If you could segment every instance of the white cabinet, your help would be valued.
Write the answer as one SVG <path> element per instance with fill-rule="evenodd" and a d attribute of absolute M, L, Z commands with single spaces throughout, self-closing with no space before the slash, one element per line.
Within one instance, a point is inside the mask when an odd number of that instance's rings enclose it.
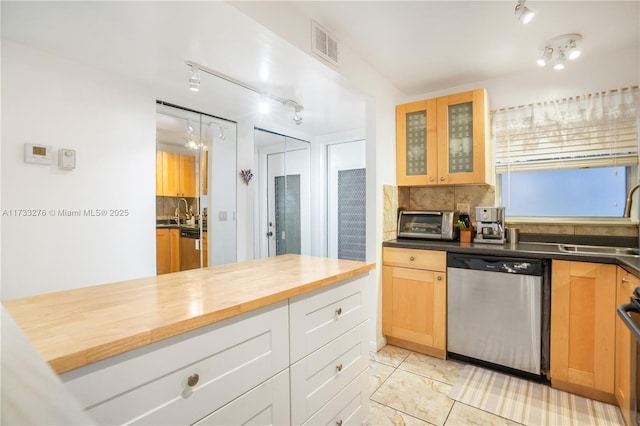
<path fill-rule="evenodd" d="M 289 397 L 289 370 L 287 369 L 213 413 L 194 425 L 195 426 L 240 425 L 281 425 L 290 424 Z"/>
<path fill-rule="evenodd" d="M 369 275 L 364 274 L 219 322 L 63 373 L 61 377 L 66 387 L 98 424 L 196 425 L 241 424 L 316 424 L 330 422 L 340 424 L 360 424 L 368 414 L 367 286 Z"/>
<path fill-rule="evenodd" d="M 61 377 L 66 386 L 98 424 L 190 424 L 199 420 L 288 367 L 288 304 L 284 301 L 277 304 L 199 329 L 65 373 Z"/>
<path fill-rule="evenodd" d="M 368 414 L 368 381 L 367 316 L 367 276 L 361 276 L 329 288 L 319 290 L 308 295 L 292 299 L 290 303 L 291 351 L 291 424 L 361 424 Z"/>

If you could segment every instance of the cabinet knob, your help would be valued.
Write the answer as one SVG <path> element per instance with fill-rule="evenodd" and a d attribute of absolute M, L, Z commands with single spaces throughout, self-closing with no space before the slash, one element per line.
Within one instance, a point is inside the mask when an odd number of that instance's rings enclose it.
<path fill-rule="evenodd" d="M 189 377 L 187 383 L 189 387 L 193 387 L 194 386 L 198 383 L 199 379 L 199 375 L 198 374 L 194 374 L 190 376 Z"/>
<path fill-rule="evenodd" d="M 340 364 L 336 366 L 336 370 L 337 372 L 341 372 L 343 368 L 343 366 L 344 365 Z"/>
<path fill-rule="evenodd" d="M 337 316 L 340 316 L 342 313 L 342 308 L 340 308 L 342 307 L 338 308 L 335 312 Z"/>
<path fill-rule="evenodd" d="M 344 421 L 340 420 L 336 422 L 336 426 L 342 426 L 343 422 Z"/>
<path fill-rule="evenodd" d="M 430 177 L 429 180 L 430 182 L 434 182 L 435 180 L 435 178 L 434 177 Z"/>
<path fill-rule="evenodd" d="M 410 256 L 409 259 L 410 261 L 414 261 L 415 259 L 415 257 L 414 256 Z"/>
<path fill-rule="evenodd" d="M 442 276 L 439 275 L 436 277 L 437 281 L 442 281 L 443 277 L 442 279 Z"/>
<path fill-rule="evenodd" d="M 627 284 L 625 283 L 630 283 L 630 280 L 629 280 L 625 278 L 621 278 L 621 282 Z"/>
<path fill-rule="evenodd" d="M 441 178 L 440 176 L 440 181 L 443 182 L 445 181 L 445 177 L 443 175 Z"/>

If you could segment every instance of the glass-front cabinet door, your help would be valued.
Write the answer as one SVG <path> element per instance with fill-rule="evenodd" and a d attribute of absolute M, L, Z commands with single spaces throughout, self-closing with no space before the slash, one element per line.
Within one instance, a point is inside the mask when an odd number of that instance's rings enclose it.
<path fill-rule="evenodd" d="M 431 99 L 396 106 L 396 150 L 397 162 L 396 166 L 397 176 L 397 186 L 413 186 L 437 184 L 437 151 L 437 108 L 436 99 Z"/>
<path fill-rule="evenodd" d="M 492 153 L 490 139 L 488 132 L 488 104 L 485 89 L 479 89 L 470 91 L 396 106 L 396 165 L 398 186 L 419 186 L 465 184 L 492 184 L 494 180 L 493 176 Z"/>
<path fill-rule="evenodd" d="M 487 169 L 492 168 L 486 163 L 491 160 L 490 151 L 486 149 L 485 143 L 490 147 L 490 139 L 487 133 L 488 127 L 488 116 L 486 92 L 482 89 L 450 95 L 437 98 L 438 132 L 438 184 L 483 184 L 488 183 Z"/>

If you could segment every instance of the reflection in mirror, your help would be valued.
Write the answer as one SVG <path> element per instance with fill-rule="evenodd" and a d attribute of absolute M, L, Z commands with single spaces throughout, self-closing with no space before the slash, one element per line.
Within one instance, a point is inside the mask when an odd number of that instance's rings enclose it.
<path fill-rule="evenodd" d="M 259 215 L 256 240 L 258 250 L 257 257 L 264 257 L 290 253 L 303 254 L 311 254 L 310 209 L 310 146 L 309 142 L 256 128 L 254 137 L 255 143 L 256 161 L 258 165 L 256 186 L 260 189 L 257 199 L 259 206 Z"/>
<path fill-rule="evenodd" d="M 156 247 L 157 273 L 161 274 L 227 263 L 236 262 L 236 186 L 236 124 L 219 118 L 169 105 L 157 104 L 156 156 Z"/>

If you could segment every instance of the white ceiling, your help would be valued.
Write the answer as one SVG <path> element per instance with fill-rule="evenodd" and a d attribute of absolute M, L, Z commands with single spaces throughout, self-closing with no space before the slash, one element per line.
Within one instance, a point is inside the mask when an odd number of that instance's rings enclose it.
<path fill-rule="evenodd" d="M 223 2 L 208 1 L 192 2 L 15 2 L 1 1 L 2 37 L 144 83 L 169 102 L 178 100 L 204 112 L 236 120 L 249 117 L 258 126 L 299 136 L 296 132 L 323 134 L 364 126 L 364 98 L 352 85 L 320 60 L 301 51 Z M 582 34 L 584 55 L 598 55 L 609 49 L 640 47 L 640 1 L 528 1 L 526 5 L 536 12 L 534 20 L 526 26 L 514 19 L 513 11 L 516 0 L 497 1 L 301 1 L 288 3 L 300 14 L 315 19 L 344 45 L 357 54 L 409 97 L 535 69 L 535 61 L 545 41 L 560 34 L 575 32 Z M 200 93 L 186 93 L 188 70 L 184 63 L 187 58 L 285 99 L 294 99 L 304 105 L 303 124 L 297 128 L 292 122 L 293 111 L 277 104 L 269 119 L 257 115 L 255 94 L 213 77 L 203 75 Z"/>

